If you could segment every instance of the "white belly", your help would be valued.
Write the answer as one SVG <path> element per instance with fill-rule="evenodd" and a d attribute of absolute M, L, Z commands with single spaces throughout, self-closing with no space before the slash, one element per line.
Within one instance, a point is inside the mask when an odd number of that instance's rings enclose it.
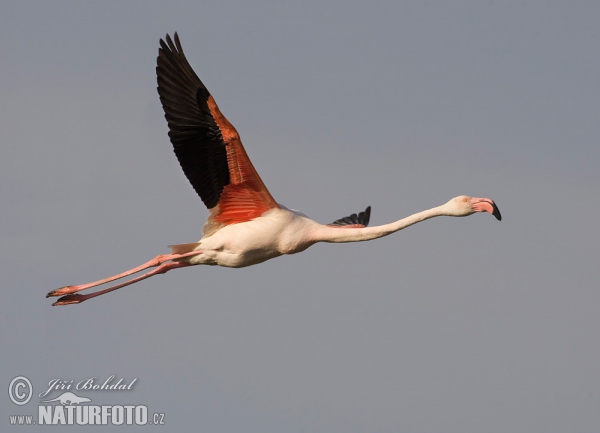
<path fill-rule="evenodd" d="M 251 221 L 225 226 L 211 236 L 201 239 L 199 246 L 194 249 L 203 253 L 189 259 L 190 264 L 219 265 L 229 267 L 243 267 L 260 263 L 283 254 L 293 254 L 304 250 L 313 244 L 311 233 L 320 225 L 304 216 L 296 214 L 286 209 L 272 209 L 261 216 Z"/>

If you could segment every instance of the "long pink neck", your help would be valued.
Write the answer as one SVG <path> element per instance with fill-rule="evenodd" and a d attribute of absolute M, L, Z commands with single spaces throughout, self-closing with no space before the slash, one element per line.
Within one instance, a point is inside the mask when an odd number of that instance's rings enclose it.
<path fill-rule="evenodd" d="M 430 218 L 438 216 L 447 215 L 443 210 L 443 206 L 439 206 L 412 215 L 392 223 L 380 226 L 360 228 L 349 228 L 325 226 L 321 226 L 316 237 L 316 242 L 329 242 L 336 243 L 365 241 L 383 237 L 401 230 L 412 225 Z"/>

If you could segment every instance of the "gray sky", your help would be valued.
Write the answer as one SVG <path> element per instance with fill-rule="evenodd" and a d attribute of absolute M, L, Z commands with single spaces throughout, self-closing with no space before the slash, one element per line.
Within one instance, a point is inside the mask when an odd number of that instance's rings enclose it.
<path fill-rule="evenodd" d="M 0 7 L 0 173 L 1 221 L 0 388 L 21 374 L 32 381 L 35 396 L 26 406 L 15 406 L 2 391 L 0 429 L 11 432 L 8 415 L 37 413 L 38 397 L 51 379 L 139 378 L 131 392 L 75 392 L 101 404 L 143 404 L 165 414 L 166 426 L 144 426 L 144 431 L 263 432 L 591 432 L 600 426 L 599 202 L 600 118 L 599 2 L 443 1 L 351 3 L 338 1 L 256 2 L 200 1 L 196 2 L 39 2 L 4 1 Z M 303 253 L 240 270 L 200 267 L 178 270 L 74 307 L 51 307 L 45 292 L 63 285 L 89 282 L 130 268 L 168 250 L 166 245 L 198 241 L 207 212 L 180 170 L 172 151 L 156 90 L 155 67 L 159 38 L 178 30 L 187 57 L 239 133 L 254 164 L 276 200 L 325 223 L 372 206 L 372 225 L 390 222 L 464 194 L 494 198 L 504 218 L 500 224 L 489 215 L 433 219 L 381 240 L 347 245 L 317 245 Z M 113 431 L 106 427 L 89 427 L 87 431 Z"/>

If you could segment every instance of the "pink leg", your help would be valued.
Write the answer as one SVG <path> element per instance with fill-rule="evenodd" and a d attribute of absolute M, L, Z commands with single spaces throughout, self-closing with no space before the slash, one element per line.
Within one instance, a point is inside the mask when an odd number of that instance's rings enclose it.
<path fill-rule="evenodd" d="M 96 297 L 146 279 L 154 275 L 163 274 L 170 270 L 183 267 L 192 266 L 190 263 L 184 262 L 167 262 L 169 263 L 164 263 L 155 269 L 147 273 L 120 284 L 99 291 L 84 295 L 80 294 L 71 294 L 60 298 L 54 303 L 51 305 L 56 306 L 74 304 L 80 303 L 88 299 Z"/>
<path fill-rule="evenodd" d="M 167 254 L 159 255 L 147 262 L 139 266 L 125 272 L 97 281 L 85 284 L 73 286 L 65 286 L 49 292 L 45 297 L 60 296 L 70 294 L 103 284 L 109 282 L 131 275 L 151 267 L 158 266 L 167 261 L 201 254 L 201 251 L 193 251 L 188 253 L 178 254 Z"/>

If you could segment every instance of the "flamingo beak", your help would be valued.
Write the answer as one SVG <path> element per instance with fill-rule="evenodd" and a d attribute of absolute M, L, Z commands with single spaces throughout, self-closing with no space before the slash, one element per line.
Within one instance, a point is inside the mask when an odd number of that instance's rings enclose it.
<path fill-rule="evenodd" d="M 475 212 L 488 212 L 494 216 L 497 220 L 501 221 L 502 217 L 500 212 L 497 206 L 494 201 L 488 198 L 475 198 L 475 197 L 471 199 L 471 205 Z"/>

